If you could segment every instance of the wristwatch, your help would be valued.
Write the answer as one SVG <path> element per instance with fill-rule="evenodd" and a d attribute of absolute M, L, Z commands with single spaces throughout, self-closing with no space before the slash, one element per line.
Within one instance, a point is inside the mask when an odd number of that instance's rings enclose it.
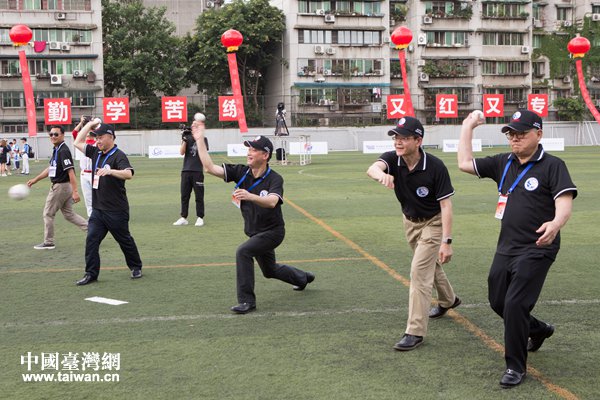
<path fill-rule="evenodd" d="M 442 243 L 448 244 L 448 245 L 452 244 L 452 238 L 446 238 L 442 240 Z"/>

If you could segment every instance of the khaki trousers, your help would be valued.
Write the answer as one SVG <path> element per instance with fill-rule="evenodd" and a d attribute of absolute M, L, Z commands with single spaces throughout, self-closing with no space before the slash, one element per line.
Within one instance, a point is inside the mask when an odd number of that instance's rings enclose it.
<path fill-rule="evenodd" d="M 63 214 L 66 220 L 76 225 L 83 231 L 87 231 L 88 223 L 86 219 L 77 214 L 73 210 L 72 189 L 69 182 L 52 184 L 51 188 L 47 197 L 43 213 L 44 227 L 44 244 L 54 244 L 54 221 L 56 213 L 60 210 Z"/>
<path fill-rule="evenodd" d="M 437 261 L 442 238 L 442 230 L 441 213 L 427 221 L 415 223 L 403 218 L 407 241 L 413 252 L 413 258 L 411 264 L 408 319 L 405 333 L 418 336 L 426 336 L 432 297 L 432 288 L 436 289 L 440 306 L 449 308 L 455 302 L 455 293 L 441 265 Z"/>

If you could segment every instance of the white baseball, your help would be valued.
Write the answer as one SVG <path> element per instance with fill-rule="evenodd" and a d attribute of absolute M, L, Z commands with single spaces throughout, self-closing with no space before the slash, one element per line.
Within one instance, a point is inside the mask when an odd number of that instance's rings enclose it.
<path fill-rule="evenodd" d="M 205 115 L 199 112 L 194 115 L 194 119 L 195 121 L 204 122 L 206 119 Z"/>
<path fill-rule="evenodd" d="M 22 200 L 29 196 L 30 190 L 30 188 L 25 184 L 18 184 L 9 188 L 8 193 L 9 197 L 15 200 Z"/>
<path fill-rule="evenodd" d="M 479 110 L 476 110 L 472 113 L 480 120 L 485 120 L 485 119 L 483 111 Z"/>

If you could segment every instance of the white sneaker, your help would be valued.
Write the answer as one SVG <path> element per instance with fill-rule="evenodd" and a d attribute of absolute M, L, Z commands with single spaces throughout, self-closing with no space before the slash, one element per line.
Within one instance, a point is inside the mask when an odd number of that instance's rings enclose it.
<path fill-rule="evenodd" d="M 204 225 L 204 222 L 202 218 L 198 217 L 196 222 L 195 225 L 195 226 L 199 227 Z"/>
<path fill-rule="evenodd" d="M 175 226 L 179 226 L 188 225 L 188 222 L 186 218 L 181 217 L 174 223 L 172 224 Z"/>

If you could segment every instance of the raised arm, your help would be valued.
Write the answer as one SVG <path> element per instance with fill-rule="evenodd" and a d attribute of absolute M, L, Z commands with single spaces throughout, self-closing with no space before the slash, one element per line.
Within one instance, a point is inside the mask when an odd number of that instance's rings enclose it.
<path fill-rule="evenodd" d="M 461 130 L 457 156 L 458 162 L 458 166 L 460 170 L 474 175 L 476 174 L 473 162 L 472 140 L 474 128 L 484 123 L 484 121 L 478 117 L 477 113 L 472 112 L 464 119 Z"/>
<path fill-rule="evenodd" d="M 97 119 L 94 119 L 86 124 L 80 131 L 75 139 L 74 143 L 74 147 L 78 149 L 80 151 L 85 154 L 85 139 L 88 133 L 94 129 L 99 123 Z"/>
<path fill-rule="evenodd" d="M 222 166 L 215 165 L 212 160 L 209 154 L 205 143 L 204 136 L 205 124 L 201 121 L 194 121 L 191 127 L 193 136 L 196 142 L 198 150 L 198 154 L 203 165 L 205 170 L 212 175 L 216 176 L 220 178 L 225 178 L 225 172 Z"/>

